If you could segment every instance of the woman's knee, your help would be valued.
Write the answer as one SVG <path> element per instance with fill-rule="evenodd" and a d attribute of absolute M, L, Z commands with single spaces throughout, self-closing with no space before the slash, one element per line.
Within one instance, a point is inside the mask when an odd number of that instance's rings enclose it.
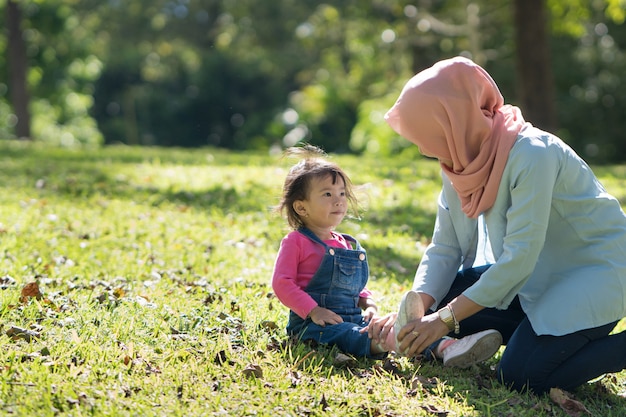
<path fill-rule="evenodd" d="M 531 392 L 538 395 L 542 394 L 548 391 L 550 387 L 547 386 L 548 381 L 548 377 L 545 370 L 534 367 L 531 362 L 508 360 L 510 361 L 501 361 L 497 369 L 497 377 L 498 381 L 510 389 L 520 392 Z"/>
<path fill-rule="evenodd" d="M 510 389 L 522 392 L 527 385 L 527 376 L 525 372 L 525 367 L 522 361 L 507 360 L 504 356 L 497 367 L 497 377 L 498 381 Z"/>

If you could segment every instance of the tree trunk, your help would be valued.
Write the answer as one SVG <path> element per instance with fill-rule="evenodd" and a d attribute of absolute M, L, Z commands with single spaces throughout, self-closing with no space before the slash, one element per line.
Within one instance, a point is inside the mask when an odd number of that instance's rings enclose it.
<path fill-rule="evenodd" d="M 10 96 L 13 108 L 17 121 L 15 131 L 19 139 L 31 139 L 30 125 L 29 96 L 26 83 L 27 63 L 26 48 L 21 27 L 21 12 L 18 4 L 13 0 L 8 0 L 6 7 L 6 20 L 8 31 L 8 49 L 9 82 Z"/>
<path fill-rule="evenodd" d="M 517 84 L 520 103 L 525 119 L 534 125 L 545 130 L 554 131 L 558 126 L 555 104 L 554 84 L 546 16 L 547 8 L 545 0 L 514 0 L 514 19 L 516 43 L 516 60 L 518 80 Z"/>

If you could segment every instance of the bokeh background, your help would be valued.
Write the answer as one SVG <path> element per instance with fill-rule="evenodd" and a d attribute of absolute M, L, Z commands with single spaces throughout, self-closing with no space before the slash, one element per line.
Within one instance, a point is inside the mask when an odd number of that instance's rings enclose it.
<path fill-rule="evenodd" d="M 109 144 L 278 150 L 305 140 L 332 152 L 388 154 L 417 151 L 385 125 L 382 117 L 410 76 L 439 60 L 461 54 L 476 61 L 493 75 L 508 103 L 520 106 L 526 118 L 537 126 L 557 133 L 591 163 L 601 164 L 626 162 L 626 28 L 625 24 L 626 0 L 337 0 L 331 1 L 259 0 L 0 0 L 0 14 L 5 18 L 0 38 L 0 139 L 42 141 L 61 146 L 105 146 Z"/>

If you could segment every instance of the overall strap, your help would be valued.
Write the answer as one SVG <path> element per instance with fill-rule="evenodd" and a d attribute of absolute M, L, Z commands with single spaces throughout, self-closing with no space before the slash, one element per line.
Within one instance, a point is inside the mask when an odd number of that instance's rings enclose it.
<path fill-rule="evenodd" d="M 357 239 L 348 234 L 342 234 L 342 235 L 346 241 L 352 243 L 353 247 L 353 251 L 354 250 L 360 251 L 363 250 L 360 244 Z"/>
<path fill-rule="evenodd" d="M 297 230 L 315 242 L 319 243 L 325 247 L 328 247 L 328 245 L 309 229 L 305 227 L 302 227 Z M 359 242 L 355 238 L 348 234 L 341 234 L 347 242 L 351 242 L 354 246 L 354 250 L 363 250 Z"/>
<path fill-rule="evenodd" d="M 328 245 L 309 229 L 305 227 L 298 228 L 298 232 L 300 232 L 313 241 L 322 245 L 325 247 L 329 246 Z"/>

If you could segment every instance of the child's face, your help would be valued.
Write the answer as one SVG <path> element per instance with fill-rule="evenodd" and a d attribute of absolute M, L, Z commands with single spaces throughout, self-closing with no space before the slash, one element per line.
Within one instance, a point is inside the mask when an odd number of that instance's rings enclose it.
<path fill-rule="evenodd" d="M 347 206 L 347 200 L 344 180 L 338 175 L 333 185 L 333 176 L 329 175 L 321 178 L 316 178 L 311 181 L 309 193 L 307 199 L 296 202 L 300 207 L 300 211 L 297 211 L 306 226 L 311 229 L 331 229 L 340 224 L 346 214 Z"/>

